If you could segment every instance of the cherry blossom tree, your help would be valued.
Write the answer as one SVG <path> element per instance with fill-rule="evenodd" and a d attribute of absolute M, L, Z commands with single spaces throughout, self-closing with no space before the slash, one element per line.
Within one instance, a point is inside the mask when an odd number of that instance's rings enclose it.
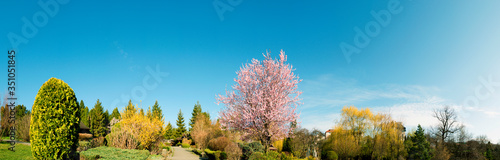
<path fill-rule="evenodd" d="M 303 93 L 297 90 L 297 86 L 300 81 L 298 76 L 294 74 L 292 65 L 285 63 L 287 60 L 285 53 L 282 49 L 278 60 L 271 58 L 269 53 L 264 54 L 265 60 L 261 61 L 255 59 L 241 67 L 237 73 L 238 78 L 233 81 L 237 82 L 232 87 L 233 91 L 226 91 L 226 96 L 217 95 L 217 104 L 223 103 L 225 107 L 220 113 L 220 123 L 223 128 L 243 131 L 247 135 L 259 139 L 267 151 L 272 141 L 284 138 L 293 130 L 292 123 L 297 121 L 298 115 L 295 108 L 300 104 L 299 94 Z"/>

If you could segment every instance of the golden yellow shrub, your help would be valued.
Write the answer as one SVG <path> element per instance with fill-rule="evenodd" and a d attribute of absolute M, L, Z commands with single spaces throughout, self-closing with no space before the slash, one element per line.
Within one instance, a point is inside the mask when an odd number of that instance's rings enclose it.
<path fill-rule="evenodd" d="M 277 150 L 279 152 L 281 152 L 283 148 L 283 144 L 284 140 L 283 139 L 281 140 L 275 141 L 274 140 L 273 145 Z"/>
<path fill-rule="evenodd" d="M 110 137 L 113 138 L 113 132 L 119 133 L 123 134 L 124 132 L 130 135 L 132 135 L 133 139 L 137 140 L 139 143 L 138 149 L 139 148 L 149 149 L 153 143 L 160 139 L 161 134 L 162 136 L 163 121 L 155 118 L 151 119 L 144 115 L 136 112 L 132 114 L 128 114 L 128 116 L 124 116 L 123 119 L 114 126 Z"/>

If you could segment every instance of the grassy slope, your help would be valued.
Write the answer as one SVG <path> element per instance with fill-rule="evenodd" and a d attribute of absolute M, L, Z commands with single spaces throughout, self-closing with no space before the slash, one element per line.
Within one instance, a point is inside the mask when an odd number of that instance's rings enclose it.
<path fill-rule="evenodd" d="M 31 147 L 27 145 L 21 144 L 16 144 L 15 151 L 16 152 L 13 152 L 7 149 L 10 147 L 10 144 L 5 142 L 1 142 L 0 145 L 0 159 L 3 160 L 9 160 L 28 159 L 34 159 L 32 156 Z"/>

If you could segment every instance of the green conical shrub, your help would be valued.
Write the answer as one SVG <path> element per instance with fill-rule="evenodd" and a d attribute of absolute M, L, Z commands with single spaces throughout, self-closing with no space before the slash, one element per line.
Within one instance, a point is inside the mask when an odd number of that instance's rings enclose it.
<path fill-rule="evenodd" d="M 74 91 L 70 88 L 68 84 L 61 80 L 55 78 L 51 78 L 43 84 L 39 90 L 32 108 L 30 132 L 32 154 L 35 159 L 71 159 L 75 158 L 78 141 L 78 135 L 80 118 L 80 111 Z"/>

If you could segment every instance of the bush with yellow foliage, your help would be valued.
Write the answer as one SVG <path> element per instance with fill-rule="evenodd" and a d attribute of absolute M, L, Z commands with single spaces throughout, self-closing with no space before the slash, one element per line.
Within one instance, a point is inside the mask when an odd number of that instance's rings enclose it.
<path fill-rule="evenodd" d="M 278 152 L 281 152 L 283 148 L 283 145 L 284 139 L 280 139 L 282 140 L 278 140 L 273 142 L 273 146 L 277 149 Z"/>
<path fill-rule="evenodd" d="M 161 138 L 163 125 L 163 121 L 157 118 L 152 118 L 147 116 L 143 114 L 138 113 L 134 106 L 129 102 L 129 106 L 126 107 L 121 120 L 113 126 L 112 131 L 107 138 L 110 145 L 116 147 L 124 149 L 150 149 L 153 144 Z"/>

